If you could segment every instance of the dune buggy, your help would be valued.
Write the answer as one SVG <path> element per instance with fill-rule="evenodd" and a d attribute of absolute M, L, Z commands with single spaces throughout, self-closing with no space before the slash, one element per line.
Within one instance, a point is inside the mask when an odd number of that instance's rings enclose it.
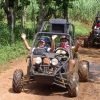
<path fill-rule="evenodd" d="M 90 32 L 90 35 L 86 38 L 84 40 L 84 47 L 92 47 L 98 45 L 100 45 L 100 11 L 99 11 L 96 16 L 92 27 L 92 32 Z"/>
<path fill-rule="evenodd" d="M 54 84 L 66 89 L 66 91 L 68 91 L 69 96 L 74 97 L 78 95 L 78 84 L 80 79 L 84 80 L 82 81 L 87 81 L 88 79 L 89 65 L 88 61 L 79 61 L 78 59 L 74 54 L 72 50 L 72 46 L 74 46 L 75 39 L 74 38 L 74 30 L 73 25 L 69 23 L 64 19 L 52 19 L 49 21 L 50 29 L 44 24 L 43 25 L 40 31 L 35 36 L 33 42 L 33 47 L 29 56 L 28 57 L 28 61 L 27 72 L 26 76 L 24 75 L 22 70 L 20 69 L 15 70 L 13 77 L 12 87 L 14 92 L 19 93 L 22 91 L 23 85 L 26 81 L 26 80 L 29 82 L 34 81 L 40 84 L 43 84 L 54 85 Z M 56 50 L 55 48 L 54 52 L 47 52 L 42 48 L 38 48 L 37 45 L 38 44 L 37 41 L 38 40 L 42 37 L 47 37 L 51 40 L 52 35 L 56 35 L 58 36 L 55 43 L 56 43 Z M 60 47 L 59 46 L 59 40 L 62 35 L 68 37 L 69 43 L 69 49 L 68 51 Z M 70 72 L 69 69 L 69 63 L 70 59 L 76 59 L 76 63 L 72 70 L 74 71 Z M 51 45 L 49 41 L 46 45 Z M 49 29 L 49 32 L 47 32 L 48 30 Z M 47 28 L 46 29 L 46 30 L 43 29 Z M 25 77 L 27 76 L 28 78 Z"/>

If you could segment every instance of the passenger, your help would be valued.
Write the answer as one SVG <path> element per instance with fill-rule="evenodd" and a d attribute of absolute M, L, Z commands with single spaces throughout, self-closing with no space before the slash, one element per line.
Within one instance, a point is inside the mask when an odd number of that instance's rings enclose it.
<path fill-rule="evenodd" d="M 56 37 L 54 34 L 52 37 L 52 40 L 50 44 L 50 40 L 49 43 L 49 44 L 48 46 L 46 38 L 40 38 L 38 43 L 38 47 L 36 48 L 41 48 L 45 49 L 46 52 L 53 52 L 54 50 L 55 42 L 54 41 Z M 21 35 L 21 36 L 24 42 L 26 48 L 30 51 L 30 50 L 34 51 L 35 48 L 31 48 L 28 43 L 26 39 L 26 35 L 24 34 Z M 43 62 L 46 64 L 51 63 L 48 61 L 51 61 L 47 58 L 44 58 Z M 35 64 L 35 60 L 34 57 L 32 63 Z M 51 44 L 51 47 L 50 45 Z"/>
<path fill-rule="evenodd" d="M 48 51 L 53 52 L 54 51 L 54 47 L 55 43 L 54 41 L 56 37 L 55 36 L 55 35 L 52 36 L 51 47 L 50 46 L 50 45 L 48 47 L 47 42 L 48 42 L 46 37 L 43 37 L 39 39 L 38 46 L 37 48 L 42 48 L 46 49 L 47 52 L 50 52 Z M 26 39 L 26 35 L 24 34 L 22 34 L 21 37 L 23 40 L 26 48 L 29 50 L 34 49 L 30 47 Z M 50 44 L 50 40 L 49 43 Z"/>
<path fill-rule="evenodd" d="M 46 52 L 48 52 L 52 49 L 50 47 L 50 42 L 48 37 L 42 37 L 39 39 L 38 46 L 37 48 L 41 48 L 45 49 Z"/>

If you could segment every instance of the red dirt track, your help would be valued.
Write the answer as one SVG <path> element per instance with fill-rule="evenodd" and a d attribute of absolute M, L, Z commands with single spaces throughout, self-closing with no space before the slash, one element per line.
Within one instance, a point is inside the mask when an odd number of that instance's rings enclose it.
<path fill-rule="evenodd" d="M 25 74 L 26 72 L 26 65 L 27 67 L 26 59 L 22 57 L 23 58 L 19 58 L 5 65 L 6 66 L 10 66 L 10 69 L 7 70 L 0 73 L 0 100 L 58 100 L 56 99 L 61 100 L 100 100 L 100 49 L 93 49 L 80 48 L 79 52 L 80 54 L 80 59 L 84 60 L 88 60 L 90 63 L 90 75 L 89 82 L 82 83 L 81 81 L 79 88 L 79 93 L 78 97 L 72 98 L 69 97 L 65 95 L 65 92 L 60 88 L 56 86 L 52 87 L 48 86 L 43 86 L 33 83 L 32 83 L 29 85 L 25 86 L 25 88 L 23 92 L 16 94 L 18 93 L 13 93 L 12 88 L 12 78 L 14 70 L 20 68 L 21 70 L 22 68 Z"/>

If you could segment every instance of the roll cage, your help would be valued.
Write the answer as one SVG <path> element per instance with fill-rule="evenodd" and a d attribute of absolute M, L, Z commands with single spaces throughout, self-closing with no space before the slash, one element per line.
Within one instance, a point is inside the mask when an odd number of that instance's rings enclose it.
<path fill-rule="evenodd" d="M 57 33 L 63 33 L 61 34 L 65 33 L 68 34 L 73 38 L 71 39 L 75 40 L 75 29 L 74 25 L 66 21 L 68 20 L 65 19 L 51 19 L 48 21 L 44 21 L 40 30 L 40 32 L 45 32 L 44 28 L 48 27 L 49 28 L 45 31 Z M 47 27 L 47 25 L 48 25 L 48 26 Z"/>
<path fill-rule="evenodd" d="M 62 36 L 63 35 L 67 37 L 68 37 L 69 43 L 69 53 L 70 57 L 73 57 L 72 50 L 71 48 L 73 44 L 72 41 L 73 41 L 71 36 L 68 34 L 64 33 L 60 33 L 48 32 L 38 32 L 35 36 L 33 42 L 33 49 L 35 46 L 35 44 L 37 40 L 43 36 L 49 36 L 51 38 L 52 35 Z"/>

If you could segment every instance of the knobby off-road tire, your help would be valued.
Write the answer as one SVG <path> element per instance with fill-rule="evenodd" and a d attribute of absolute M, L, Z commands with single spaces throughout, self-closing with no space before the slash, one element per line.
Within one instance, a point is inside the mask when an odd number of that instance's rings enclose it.
<path fill-rule="evenodd" d="M 73 97 L 77 97 L 78 96 L 78 92 L 79 88 L 78 90 L 79 82 L 79 77 L 77 73 L 73 73 L 73 75 L 71 75 L 71 74 L 67 76 L 67 78 L 68 84 L 67 82 L 68 86 L 68 96 Z"/>
<path fill-rule="evenodd" d="M 21 69 L 17 69 L 17 71 L 16 69 L 13 75 L 13 79 L 12 86 L 14 92 L 16 93 L 20 93 L 22 91 L 23 85 L 22 84 L 23 72 Z"/>
<path fill-rule="evenodd" d="M 85 60 L 83 60 L 79 62 L 79 68 L 78 72 L 79 76 L 79 80 L 83 82 L 87 82 L 89 77 L 89 62 Z"/>

